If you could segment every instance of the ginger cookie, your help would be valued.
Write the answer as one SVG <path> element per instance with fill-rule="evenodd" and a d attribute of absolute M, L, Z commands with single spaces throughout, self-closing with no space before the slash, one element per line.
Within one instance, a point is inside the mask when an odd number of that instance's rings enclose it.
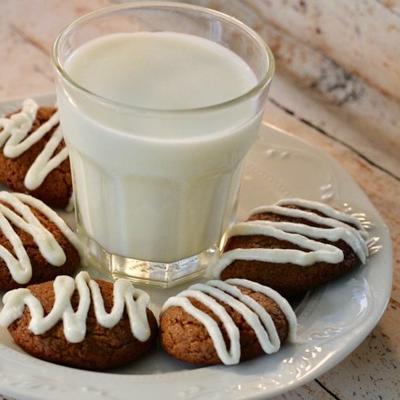
<path fill-rule="evenodd" d="M 210 281 L 206 284 L 195 284 L 179 294 L 167 300 L 160 317 L 160 334 L 162 347 L 171 356 L 182 361 L 197 365 L 234 364 L 266 354 L 273 354 L 289 339 L 294 340 L 296 333 L 296 317 L 289 303 L 275 291 L 257 283 L 242 279 L 231 279 L 226 281 Z"/>
<path fill-rule="evenodd" d="M 137 289 L 127 280 L 119 279 L 114 283 L 100 280 L 92 280 L 87 272 L 80 272 L 75 279 L 68 276 L 59 276 L 52 282 L 47 282 L 8 292 L 3 299 L 4 307 L 0 313 L 0 325 L 7 327 L 16 344 L 33 356 L 54 363 L 83 369 L 102 370 L 123 366 L 143 356 L 155 346 L 158 329 L 156 319 L 148 307 L 150 299 L 144 291 Z"/>
<path fill-rule="evenodd" d="M 28 195 L 20 193 L 11 193 L 4 191 L 0 191 L 0 290 L 8 290 L 34 283 L 45 282 L 63 274 L 72 275 L 80 265 L 80 257 L 81 245 L 76 235 L 56 212 L 51 209 L 41 201 Z"/>
<path fill-rule="evenodd" d="M 285 199 L 271 206 L 265 206 L 254 209 L 248 221 L 233 226 L 227 233 L 227 241 L 220 259 L 212 271 L 213 276 L 223 279 L 240 278 L 252 280 L 271 287 L 286 297 L 297 296 L 340 277 L 367 261 L 368 254 L 368 235 L 362 225 L 355 217 L 339 211 L 323 203 L 299 199 Z"/>
<path fill-rule="evenodd" d="M 68 154 L 59 124 L 59 117 L 56 107 L 40 107 L 33 99 L 25 99 L 22 105 L 22 109 L 14 112 L 0 119 L 0 181 L 13 191 L 30 194 L 53 207 L 65 208 L 68 204 L 72 194 L 72 186 L 71 173 Z"/>

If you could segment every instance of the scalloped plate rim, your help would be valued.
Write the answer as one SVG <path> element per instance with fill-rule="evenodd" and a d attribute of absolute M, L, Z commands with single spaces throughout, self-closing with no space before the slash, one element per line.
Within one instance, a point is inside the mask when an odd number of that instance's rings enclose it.
<path fill-rule="evenodd" d="M 362 199 L 362 203 L 374 212 L 373 220 L 378 221 L 379 233 L 385 247 L 382 257 L 385 261 L 385 277 L 383 281 L 386 285 L 379 298 L 375 300 L 373 313 L 351 333 L 347 332 L 344 336 L 339 336 L 328 343 L 333 343 L 341 339 L 346 339 L 346 344 L 339 346 L 340 348 L 320 365 L 311 369 L 309 373 L 305 374 L 283 386 L 273 387 L 266 390 L 262 384 L 263 376 L 257 377 L 260 386 L 257 390 L 251 381 L 243 383 L 243 392 L 240 383 L 238 389 L 223 387 L 217 391 L 193 393 L 191 399 L 198 399 L 209 398 L 223 398 L 229 393 L 235 399 L 263 399 L 278 395 L 305 384 L 331 369 L 346 357 L 359 345 L 378 323 L 384 312 L 390 298 L 392 273 L 392 247 L 388 229 L 378 212 L 362 190 L 339 163 L 319 149 L 295 136 L 276 127 L 264 123 L 261 129 L 268 130 L 270 134 L 284 137 L 301 148 L 322 156 L 331 167 L 335 177 L 339 176 L 351 188 L 352 196 Z M 4 371 L 10 366 L 4 367 L 0 365 L 0 392 L 4 395 L 16 397 L 21 400 L 52 399 L 56 396 L 60 400 L 69 398 L 74 390 L 78 390 L 84 399 L 92 399 L 101 397 L 110 398 L 109 393 L 113 393 L 112 384 L 108 384 L 106 389 L 98 388 L 91 383 L 86 386 L 74 387 L 78 380 L 86 377 L 85 382 L 93 382 L 103 377 L 112 380 L 114 384 L 123 383 L 130 379 L 132 380 L 132 388 L 137 385 L 136 389 L 142 397 L 146 393 L 142 393 L 143 385 L 140 389 L 140 380 L 142 384 L 153 382 L 152 388 L 159 384 L 158 394 L 151 393 L 151 397 L 162 394 L 165 399 L 173 398 L 164 391 L 164 384 L 178 386 L 175 378 L 180 375 L 186 377 L 198 374 L 202 379 L 204 374 L 208 375 L 208 368 L 194 370 L 173 372 L 151 375 L 123 375 L 77 370 L 38 361 L 42 364 L 32 361 L 33 366 L 23 364 L 21 371 L 29 376 L 30 372 L 34 381 L 30 388 L 22 382 L 22 386 L 18 388 L 12 382 L 7 385 Z M 50 390 L 51 384 L 46 381 L 46 372 L 51 372 L 55 375 L 59 374 L 64 379 L 76 381 L 70 382 L 65 392 L 60 388 L 55 387 Z M 4 350 L 4 345 L 0 343 L 0 359 L 9 360 L 10 352 Z M 190 391 L 191 387 L 186 385 L 176 396 L 180 393 L 182 398 L 186 398 L 185 391 Z M 54 94 L 33 97 L 39 100 L 54 98 Z M 35 368 L 37 363 L 43 367 L 42 376 Z M 21 367 L 20 360 L 14 360 L 15 367 Z M 245 368 L 246 363 L 241 365 L 229 368 Z M 17 101 L 16 99 L 11 99 L 1 103 L 7 103 Z M 215 371 L 210 375 L 219 375 L 219 371 Z M 114 399 L 121 399 L 126 397 L 116 397 L 112 395 Z M 150 393 L 147 389 L 145 399 Z M 41 390 L 40 378 L 43 382 Z M 20 359 L 19 354 L 15 358 Z"/>

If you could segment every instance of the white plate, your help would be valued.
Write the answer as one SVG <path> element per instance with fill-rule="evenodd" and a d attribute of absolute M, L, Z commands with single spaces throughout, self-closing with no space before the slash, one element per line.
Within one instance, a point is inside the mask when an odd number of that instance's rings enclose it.
<path fill-rule="evenodd" d="M 324 200 L 343 208 L 352 208 L 354 212 L 363 212 L 374 225 L 371 234 L 379 238 L 383 248 L 369 260 L 368 264 L 349 275 L 316 291 L 300 304 L 297 310 L 299 325 L 299 339 L 297 344 L 286 345 L 280 352 L 235 366 L 220 366 L 201 368 L 193 368 L 175 361 L 158 350 L 132 366 L 110 373 L 95 373 L 55 365 L 35 359 L 22 351 L 13 343 L 6 329 L 0 330 L 0 393 L 22 400 L 29 399 L 69 400 L 73 398 L 85 400 L 104 399 L 116 400 L 147 399 L 161 398 L 165 400 L 186 399 L 265 399 L 304 384 L 322 374 L 337 364 L 359 345 L 377 323 L 385 310 L 391 292 L 392 264 L 391 243 L 388 230 L 379 214 L 363 192 L 341 166 L 324 154 L 293 136 L 265 125 L 260 131 L 260 138 L 249 155 L 244 175 L 238 217 L 243 217 L 252 207 L 286 197 L 302 197 L 319 200 Z M 168 290 L 152 289 L 153 310 L 157 311 L 164 299 L 182 288 Z M 12 105 L 6 103 L 0 110 L 11 109 Z M 45 102 L 55 100 L 51 97 L 40 99 Z"/>

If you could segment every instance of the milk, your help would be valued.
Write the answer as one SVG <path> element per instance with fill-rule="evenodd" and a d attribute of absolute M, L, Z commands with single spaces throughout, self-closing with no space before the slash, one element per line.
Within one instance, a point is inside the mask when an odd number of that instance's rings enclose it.
<path fill-rule="evenodd" d="M 93 93 L 121 104 L 117 106 L 85 94 L 72 86 L 58 87 L 58 101 L 65 139 L 70 152 L 79 223 L 86 234 L 111 254 L 142 260 L 161 262 L 172 262 L 197 254 L 217 244 L 224 230 L 233 220 L 243 158 L 254 141 L 261 116 L 253 100 L 248 100 L 226 107 L 191 111 L 231 100 L 247 92 L 256 85 L 256 77 L 250 68 L 240 57 L 221 45 L 202 38 L 185 34 L 160 32 L 153 32 L 111 34 L 88 42 L 73 52 L 65 64 L 65 70 L 75 82 Z M 187 110 L 181 113 L 166 110 Z"/>

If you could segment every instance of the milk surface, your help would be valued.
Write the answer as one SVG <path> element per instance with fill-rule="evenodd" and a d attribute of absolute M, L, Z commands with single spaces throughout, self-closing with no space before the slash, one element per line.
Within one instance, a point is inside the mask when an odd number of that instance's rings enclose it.
<path fill-rule="evenodd" d="M 110 35 L 92 41 L 78 49 L 68 61 L 66 69 L 72 78 L 86 88 L 109 99 L 139 107 L 155 109 L 186 109 L 210 106 L 232 99 L 243 94 L 255 85 L 255 78 L 249 66 L 239 57 L 228 49 L 211 41 L 191 35 L 172 33 L 156 33 L 142 32 L 140 33 L 122 33 Z"/>
<path fill-rule="evenodd" d="M 203 111 L 189 111 L 229 101 L 241 95 L 256 85 L 256 78 L 249 66 L 237 55 L 220 45 L 205 39 L 185 34 L 158 32 L 113 34 L 92 40 L 76 50 L 66 62 L 65 69 L 74 81 L 91 92 L 124 105 L 120 107 L 112 106 L 71 87 L 58 89 L 58 100 L 65 138 L 69 148 L 76 194 L 79 222 L 90 237 L 110 253 L 137 259 L 162 262 L 172 262 L 198 253 L 218 243 L 221 235 L 233 218 L 242 160 L 255 138 L 261 116 L 252 99 L 232 106 Z M 173 109 L 188 110 L 183 113 L 165 112 Z M 143 108 L 163 111 L 143 111 Z"/>

